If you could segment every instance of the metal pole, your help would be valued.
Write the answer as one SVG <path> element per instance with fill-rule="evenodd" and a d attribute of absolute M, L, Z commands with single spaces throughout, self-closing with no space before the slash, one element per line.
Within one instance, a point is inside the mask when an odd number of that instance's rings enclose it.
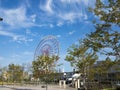
<path fill-rule="evenodd" d="M 46 81 L 46 90 L 47 90 L 47 80 Z M 47 77 L 45 78 L 47 79 Z"/>
<path fill-rule="evenodd" d="M 45 68 L 45 81 L 46 87 L 45 85 L 46 90 L 47 90 L 47 74 L 46 76 L 47 69 L 47 65 Z M 44 52 L 44 59 L 45 61 L 45 56 L 46 56 Z M 46 62 L 46 64 L 47 64 L 47 63 Z"/>
<path fill-rule="evenodd" d="M 46 83 L 46 90 L 47 90 L 47 65 L 46 65 L 46 68 L 45 68 L 45 83 Z M 44 52 L 44 59 L 45 59 L 45 57 L 46 56 Z M 46 63 L 47 64 L 47 63 Z"/>

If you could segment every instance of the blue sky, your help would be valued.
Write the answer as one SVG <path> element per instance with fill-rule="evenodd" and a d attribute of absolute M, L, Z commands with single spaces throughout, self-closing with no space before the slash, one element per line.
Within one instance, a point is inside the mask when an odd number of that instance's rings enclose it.
<path fill-rule="evenodd" d="M 80 39 L 85 37 L 85 33 L 86 34 L 94 30 L 92 23 L 92 21 L 95 17 L 92 13 L 88 12 L 88 7 L 93 7 L 95 2 L 95 0 L 0 0 L 0 15 L 3 19 L 3 20 L 0 24 L 0 66 L 5 66 L 11 63 L 19 64 L 26 63 L 31 63 L 33 60 L 35 50 L 40 41 L 42 37 L 49 35 L 53 35 L 56 36 L 59 42 L 60 52 L 60 59 L 58 63 L 63 63 L 63 66 L 59 67 L 62 69 L 63 67 L 65 71 L 71 71 L 72 69 L 69 64 L 68 62 L 64 61 L 65 55 L 66 57 L 68 47 L 75 43 Z"/>

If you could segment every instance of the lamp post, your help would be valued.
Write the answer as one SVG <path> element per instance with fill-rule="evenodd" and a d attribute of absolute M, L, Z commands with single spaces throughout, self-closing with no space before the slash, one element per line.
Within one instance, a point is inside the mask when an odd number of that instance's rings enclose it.
<path fill-rule="evenodd" d="M 63 75 L 64 79 L 65 81 L 66 79 L 66 75 L 65 71 Z"/>
<path fill-rule="evenodd" d="M 0 69 L 0 73 L 2 84 L 3 86 L 3 76 L 2 73 L 3 75 L 2 69 Z"/>

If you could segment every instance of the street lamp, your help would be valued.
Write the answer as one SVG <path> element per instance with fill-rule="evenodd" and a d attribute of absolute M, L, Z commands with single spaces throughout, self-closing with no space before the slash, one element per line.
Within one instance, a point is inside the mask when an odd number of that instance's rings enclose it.
<path fill-rule="evenodd" d="M 65 71 L 63 75 L 64 79 L 65 81 L 66 79 L 66 75 Z"/>

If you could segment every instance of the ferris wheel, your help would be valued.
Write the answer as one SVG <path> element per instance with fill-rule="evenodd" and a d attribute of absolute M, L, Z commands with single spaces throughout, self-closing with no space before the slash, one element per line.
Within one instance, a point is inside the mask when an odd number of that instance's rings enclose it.
<path fill-rule="evenodd" d="M 43 55 L 52 56 L 58 56 L 59 54 L 59 44 L 56 37 L 51 35 L 47 36 L 46 36 L 42 38 L 37 47 L 35 51 L 34 58 L 35 61 L 39 56 Z"/>

